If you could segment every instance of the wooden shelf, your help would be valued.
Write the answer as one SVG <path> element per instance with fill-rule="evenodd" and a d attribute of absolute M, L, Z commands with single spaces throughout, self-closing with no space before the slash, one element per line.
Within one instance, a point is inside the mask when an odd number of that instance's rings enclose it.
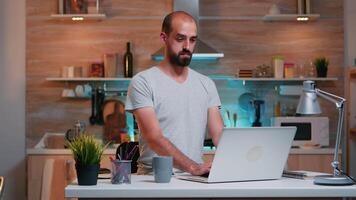
<path fill-rule="evenodd" d="M 305 22 L 318 20 L 316 19 L 320 18 L 320 14 L 279 14 L 277 15 L 265 15 L 263 18 L 264 21 L 296 21 L 300 21 L 296 19 L 300 17 L 303 18 L 308 18 L 308 20 L 302 21 L 302 20 L 299 22 Z"/>
<path fill-rule="evenodd" d="M 96 78 L 92 77 L 76 78 L 70 78 L 54 77 L 50 77 L 45 79 L 48 81 L 68 81 L 72 82 L 81 81 L 91 81 L 95 82 L 95 81 L 99 82 L 108 81 L 129 81 L 132 79 L 130 78 L 108 78 L 110 77 L 104 78 Z"/>
<path fill-rule="evenodd" d="M 81 21 L 90 20 L 101 20 L 106 19 L 106 15 L 104 14 L 52 14 L 51 17 L 52 19 L 65 20 Z"/>

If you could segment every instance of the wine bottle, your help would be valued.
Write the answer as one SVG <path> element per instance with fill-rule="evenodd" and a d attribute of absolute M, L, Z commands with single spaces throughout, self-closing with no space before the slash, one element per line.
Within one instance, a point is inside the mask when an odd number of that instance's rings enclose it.
<path fill-rule="evenodd" d="M 123 63 L 124 77 L 132 77 L 133 73 L 133 55 L 130 50 L 130 42 L 127 42 L 127 48 L 123 58 Z"/>

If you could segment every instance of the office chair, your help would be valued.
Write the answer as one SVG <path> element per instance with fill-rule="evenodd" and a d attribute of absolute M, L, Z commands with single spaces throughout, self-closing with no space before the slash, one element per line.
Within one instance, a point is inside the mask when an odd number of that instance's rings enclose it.
<path fill-rule="evenodd" d="M 3 195 L 4 189 L 4 177 L 2 176 L 0 176 L 0 198 L 1 200 Z"/>

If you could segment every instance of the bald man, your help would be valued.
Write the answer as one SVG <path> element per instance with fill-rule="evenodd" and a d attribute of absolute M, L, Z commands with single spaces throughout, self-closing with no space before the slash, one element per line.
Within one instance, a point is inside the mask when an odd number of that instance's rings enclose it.
<path fill-rule="evenodd" d="M 202 159 L 203 151 L 203 145 L 206 132 L 208 130 L 215 145 L 217 145 L 223 128 L 223 122 L 218 108 L 221 104 L 216 87 L 213 81 L 207 77 L 189 68 L 189 66 L 197 40 L 197 25 L 193 18 L 187 13 L 180 11 L 169 13 L 164 19 L 160 38 L 165 47 L 164 54 L 164 60 L 159 64 L 139 73 L 133 77 L 129 89 L 126 104 L 126 110 L 133 113 L 137 121 L 141 135 L 139 141 L 140 153 L 140 157 L 138 161 L 138 174 L 147 174 L 152 172 L 152 158 L 157 155 L 166 156 L 172 156 L 174 168 L 196 175 L 201 175 L 209 172 L 212 163 L 204 163 Z"/>

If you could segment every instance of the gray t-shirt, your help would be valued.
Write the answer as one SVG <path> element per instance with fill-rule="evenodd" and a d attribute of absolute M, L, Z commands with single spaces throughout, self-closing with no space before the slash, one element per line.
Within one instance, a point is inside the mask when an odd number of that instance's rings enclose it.
<path fill-rule="evenodd" d="M 126 103 L 126 111 L 132 111 L 139 108 L 148 107 L 152 107 L 154 110 L 158 119 L 160 127 L 164 136 L 172 142 L 181 152 L 194 161 L 198 163 L 202 163 L 203 145 L 207 127 L 207 122 L 208 108 L 220 106 L 221 104 L 216 87 L 213 81 L 207 77 L 189 68 L 187 81 L 179 83 L 172 79 L 164 73 L 157 67 L 153 67 L 143 71 L 134 76 L 129 87 Z M 140 147 L 140 156 L 138 163 L 139 173 L 144 174 L 148 173 L 152 171 L 152 157 L 156 155 L 147 145 L 143 137 L 140 137 L 139 145 Z"/>

